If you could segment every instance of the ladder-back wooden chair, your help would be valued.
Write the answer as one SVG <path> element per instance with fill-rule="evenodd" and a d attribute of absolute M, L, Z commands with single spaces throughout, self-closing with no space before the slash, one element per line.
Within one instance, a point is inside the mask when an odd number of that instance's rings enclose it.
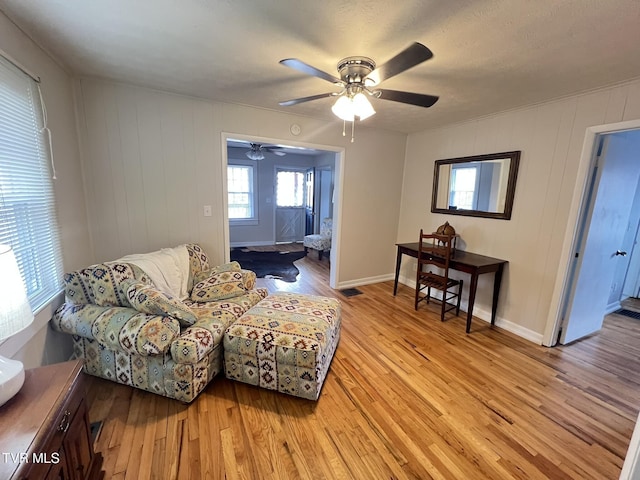
<path fill-rule="evenodd" d="M 449 278 L 449 263 L 451 258 L 453 237 L 449 235 L 425 234 L 421 229 L 418 253 L 418 257 L 415 298 L 415 309 L 418 310 L 419 302 L 426 300 L 428 304 L 431 299 L 431 288 L 437 289 L 442 292 L 441 311 L 441 320 L 444 321 L 445 313 L 456 308 L 456 316 L 459 316 L 463 281 Z M 457 303 L 450 303 L 453 299 Z M 426 294 L 420 293 L 426 290 Z"/>

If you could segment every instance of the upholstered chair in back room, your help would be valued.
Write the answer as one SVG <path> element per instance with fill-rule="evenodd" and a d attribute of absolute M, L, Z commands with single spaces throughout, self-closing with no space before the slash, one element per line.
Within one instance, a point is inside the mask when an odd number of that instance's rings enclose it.
<path fill-rule="evenodd" d="M 324 252 L 328 252 L 331 248 L 332 226 L 332 218 L 326 218 L 322 221 L 319 234 L 305 235 L 303 242 L 305 253 L 310 249 L 318 250 L 318 257 L 321 261 Z"/>

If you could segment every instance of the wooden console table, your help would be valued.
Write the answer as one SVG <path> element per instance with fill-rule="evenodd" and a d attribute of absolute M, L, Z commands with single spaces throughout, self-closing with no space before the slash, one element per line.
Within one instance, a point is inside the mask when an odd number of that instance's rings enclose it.
<path fill-rule="evenodd" d="M 25 382 L 19 393 L 0 408 L 0 479 L 38 480 L 59 479 L 79 480 L 102 479 L 102 454 L 94 452 L 83 385 L 82 362 L 72 361 L 26 370 Z"/>
<path fill-rule="evenodd" d="M 473 309 L 476 293 L 479 274 L 495 272 L 493 295 L 491 321 L 491 325 L 495 324 L 499 293 L 504 266 L 508 261 L 477 254 L 470 252 L 456 250 L 450 261 L 450 268 L 470 274 L 471 278 L 466 326 L 466 333 L 470 332 Z M 393 296 L 397 294 L 398 281 L 402 256 L 404 254 L 416 258 L 418 254 L 419 242 L 397 244 L 397 254 Z"/>

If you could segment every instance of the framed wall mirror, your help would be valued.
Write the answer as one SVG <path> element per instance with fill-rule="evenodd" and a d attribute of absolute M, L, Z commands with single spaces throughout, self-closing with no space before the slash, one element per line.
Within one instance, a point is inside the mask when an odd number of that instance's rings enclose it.
<path fill-rule="evenodd" d="M 511 218 L 520 156 L 521 151 L 514 151 L 449 159 L 437 160 L 435 165 L 431 212 L 490 218 L 503 219 L 507 220 Z"/>

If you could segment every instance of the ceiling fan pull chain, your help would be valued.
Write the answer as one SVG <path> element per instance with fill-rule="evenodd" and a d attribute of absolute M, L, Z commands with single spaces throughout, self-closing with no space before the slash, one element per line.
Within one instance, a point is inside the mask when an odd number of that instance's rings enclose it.
<path fill-rule="evenodd" d="M 351 143 L 355 142 L 354 141 L 355 122 L 355 117 L 354 120 L 352 122 L 352 126 L 351 139 Z"/>
<path fill-rule="evenodd" d="M 346 136 L 346 120 L 343 120 L 343 130 L 342 135 L 345 136 Z"/>

